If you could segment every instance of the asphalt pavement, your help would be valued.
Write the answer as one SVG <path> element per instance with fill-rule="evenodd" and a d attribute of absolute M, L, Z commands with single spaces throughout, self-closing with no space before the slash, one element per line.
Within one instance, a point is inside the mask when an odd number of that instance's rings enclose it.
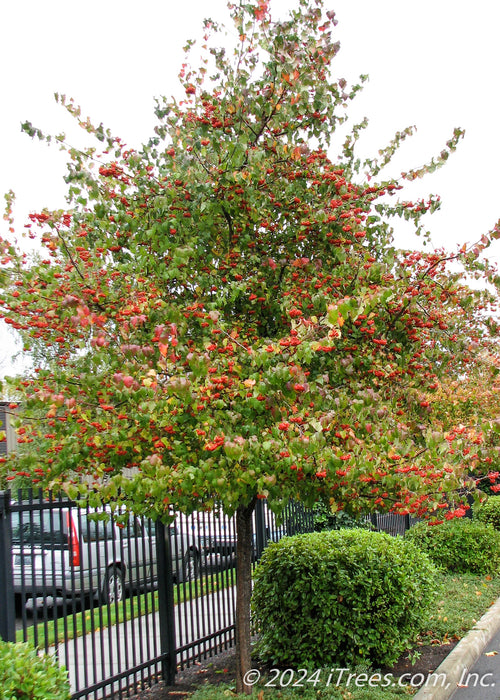
<path fill-rule="evenodd" d="M 428 678 L 412 700 L 500 700 L 500 597 L 496 602 L 457 645 L 436 670 Z"/>
<path fill-rule="evenodd" d="M 476 662 L 471 669 L 464 672 L 452 696 L 453 700 L 500 700 L 500 632 L 499 630 L 486 646 Z"/>

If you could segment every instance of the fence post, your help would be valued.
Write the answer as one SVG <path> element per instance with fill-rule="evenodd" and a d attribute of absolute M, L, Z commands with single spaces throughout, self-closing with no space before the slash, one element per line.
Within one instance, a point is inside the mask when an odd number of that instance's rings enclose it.
<path fill-rule="evenodd" d="M 156 521 L 156 541 L 158 588 L 158 598 L 161 652 L 163 656 L 162 665 L 162 678 L 169 685 L 173 685 L 175 681 L 176 669 L 176 658 L 177 654 L 175 632 L 174 597 L 174 588 L 172 564 L 173 564 L 170 534 L 170 528 L 166 528 L 162 521 Z"/>
<path fill-rule="evenodd" d="M 258 499 L 256 503 L 255 512 L 255 521 L 256 525 L 255 540 L 255 546 L 256 560 L 259 560 L 267 543 L 266 526 L 263 499 Z"/>
<path fill-rule="evenodd" d="M 0 638 L 8 642 L 15 642 L 16 637 L 15 624 L 15 601 L 13 585 L 12 558 L 12 537 L 11 522 L 10 499 L 10 490 L 0 492 L 0 605 Z"/>

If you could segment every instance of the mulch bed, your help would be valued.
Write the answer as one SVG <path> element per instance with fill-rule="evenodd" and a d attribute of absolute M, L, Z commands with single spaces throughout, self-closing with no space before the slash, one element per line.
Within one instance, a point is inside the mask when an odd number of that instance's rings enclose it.
<path fill-rule="evenodd" d="M 236 668 L 234 648 L 222 652 L 201 664 L 194 665 L 178 673 L 175 685 L 167 686 L 162 682 L 133 696 L 132 700 L 183 700 L 203 685 L 231 684 L 235 678 Z M 418 647 L 418 658 L 409 658 L 407 653 L 403 654 L 393 666 L 381 669 L 381 674 L 392 673 L 396 679 L 406 673 L 410 673 L 414 677 L 418 674 L 425 676 L 437 668 L 458 642 L 452 641 L 447 644 L 432 644 Z M 254 668 L 261 668 L 263 673 L 267 670 L 256 662 Z"/>

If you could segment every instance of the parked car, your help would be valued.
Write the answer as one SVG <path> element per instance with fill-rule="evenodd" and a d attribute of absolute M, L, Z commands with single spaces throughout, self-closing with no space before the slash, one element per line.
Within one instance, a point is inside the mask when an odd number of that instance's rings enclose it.
<path fill-rule="evenodd" d="M 134 589 L 154 585 L 157 577 L 156 552 L 156 532 L 153 522 L 130 515 L 120 524 L 109 518 L 110 512 L 69 508 L 44 507 L 35 509 L 31 506 L 24 512 L 12 511 L 12 554 L 14 591 L 29 600 L 29 605 L 35 605 L 38 597 L 43 604 L 55 604 L 66 598 L 91 595 L 105 603 L 123 600 L 126 589 Z M 199 574 L 199 553 L 188 540 L 188 531 L 183 531 L 173 524 L 170 528 L 172 547 L 172 567 L 174 578 L 179 582 L 190 580 Z"/>
<path fill-rule="evenodd" d="M 208 570 L 224 565 L 228 565 L 233 561 L 236 551 L 236 537 L 234 520 L 224 515 L 211 512 L 195 512 L 188 516 L 178 512 L 175 520 L 170 527 L 170 539 L 173 559 L 176 563 L 174 567 L 174 577 L 181 581 L 187 581 L 196 578 L 203 569 Z M 175 567 L 180 568 L 181 572 L 177 577 Z"/>
<path fill-rule="evenodd" d="M 188 555 L 192 561 L 191 566 L 196 575 L 200 568 L 204 566 L 208 567 L 223 563 L 227 565 L 235 562 L 237 550 L 237 538 L 234 518 L 213 511 L 211 512 L 196 512 L 187 517 L 181 514 L 178 515 L 171 530 L 177 537 L 179 533 L 186 533 L 189 544 Z M 264 546 L 271 541 L 277 541 L 286 534 L 286 526 L 277 527 L 273 521 L 263 523 L 263 533 L 264 541 L 259 545 Z M 256 534 L 254 532 L 253 541 L 253 557 L 257 558 L 260 549 Z"/>
<path fill-rule="evenodd" d="M 14 591 L 27 601 L 28 606 L 58 604 L 65 599 L 91 595 L 102 602 L 109 603 L 122 600 L 126 591 L 154 585 L 157 579 L 156 546 L 156 527 L 152 521 L 129 514 L 120 524 L 109 518 L 109 509 L 97 511 L 37 502 L 26 505 L 26 511 L 12 510 L 12 551 Z M 187 516 L 179 513 L 169 528 L 173 578 L 179 583 L 191 581 L 198 577 L 201 571 L 233 565 L 236 553 L 235 520 L 221 514 L 200 512 Z M 278 539 L 283 533 L 277 529 L 271 533 L 267 527 L 267 539 Z"/>

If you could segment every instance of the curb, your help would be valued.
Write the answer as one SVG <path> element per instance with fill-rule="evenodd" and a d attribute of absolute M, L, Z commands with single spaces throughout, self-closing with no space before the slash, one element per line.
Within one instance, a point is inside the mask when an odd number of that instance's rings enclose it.
<path fill-rule="evenodd" d="M 413 696 L 413 700 L 448 700 L 455 692 L 464 671 L 468 672 L 479 658 L 484 648 L 500 629 L 500 598 L 499 598 L 450 653 L 433 673 L 433 677 L 440 676 L 446 680 L 442 687 L 438 678 L 435 688 L 431 680 L 429 685 L 423 687 Z"/>

